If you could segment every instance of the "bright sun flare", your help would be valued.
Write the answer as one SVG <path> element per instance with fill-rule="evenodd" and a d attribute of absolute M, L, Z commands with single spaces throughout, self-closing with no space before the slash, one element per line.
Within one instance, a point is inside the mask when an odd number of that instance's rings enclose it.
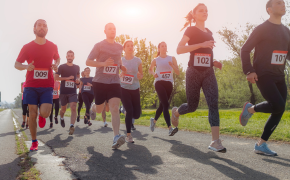
<path fill-rule="evenodd" d="M 140 9 L 134 7 L 130 7 L 130 8 L 125 9 L 125 13 L 130 16 L 136 16 L 140 15 L 141 11 Z"/>

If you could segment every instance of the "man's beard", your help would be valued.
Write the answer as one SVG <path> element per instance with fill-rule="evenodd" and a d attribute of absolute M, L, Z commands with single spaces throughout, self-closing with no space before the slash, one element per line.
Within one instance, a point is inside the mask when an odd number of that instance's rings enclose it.
<path fill-rule="evenodd" d="M 34 31 L 34 35 L 35 34 L 39 37 L 44 38 L 46 36 L 47 32 L 43 31 Z"/>
<path fill-rule="evenodd" d="M 67 59 L 67 60 L 68 63 L 72 63 L 74 61 L 71 59 Z"/>

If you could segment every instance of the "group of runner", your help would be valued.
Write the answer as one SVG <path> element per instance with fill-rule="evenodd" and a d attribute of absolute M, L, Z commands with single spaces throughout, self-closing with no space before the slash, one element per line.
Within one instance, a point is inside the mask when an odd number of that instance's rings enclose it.
<path fill-rule="evenodd" d="M 90 119 L 96 119 L 96 113 L 104 113 L 110 109 L 112 119 L 113 137 L 113 143 L 112 148 L 118 148 L 126 142 L 135 143 L 130 130 L 134 128 L 133 121 L 141 116 L 140 95 L 140 85 L 139 80 L 143 79 L 142 60 L 134 55 L 134 42 L 128 39 L 123 45 L 115 42 L 116 28 L 113 23 L 106 24 L 105 29 L 106 39 L 94 45 L 86 61 L 88 67 L 84 69 L 81 79 L 79 66 L 73 64 L 74 56 L 74 51 L 67 51 L 67 63 L 59 66 L 60 60 L 56 45 L 45 39 L 48 28 L 45 20 L 40 19 L 36 21 L 34 26 L 35 40 L 23 46 L 14 66 L 19 70 L 27 70 L 26 78 L 23 95 L 23 128 L 25 124 L 25 117 L 28 104 L 29 112 L 29 127 L 32 139 L 31 151 L 38 149 L 38 143 L 36 138 L 37 114 L 39 108 L 39 126 L 44 127 L 46 118 L 50 115 L 50 127 L 52 127 L 52 104 L 55 104 L 55 124 L 59 123 L 57 118 L 59 99 L 61 104 L 60 119 L 61 126 L 65 128 L 64 115 L 69 102 L 71 110 L 71 118 L 69 132 L 71 136 L 74 132 L 75 119 L 80 120 L 80 109 L 84 101 L 86 108 L 86 113 L 84 119 L 84 124 L 92 125 Z M 209 110 L 208 118 L 212 133 L 212 140 L 208 148 L 214 151 L 225 153 L 226 149 L 222 144 L 219 137 L 220 131 L 220 121 L 218 105 L 218 86 L 213 67 L 222 69 L 221 62 L 213 61 L 213 50 L 215 43 L 212 32 L 204 26 L 208 16 L 208 11 L 205 4 L 200 3 L 185 16 L 187 21 L 182 30 L 187 27 L 183 36 L 177 47 L 177 54 L 190 53 L 190 57 L 186 74 L 186 90 L 187 102 L 178 107 L 173 107 L 171 119 L 169 112 L 169 100 L 173 86 L 173 72 L 178 75 L 179 71 L 177 61 L 175 57 L 167 55 L 167 45 L 164 41 L 159 44 L 157 57 L 152 62 L 148 72 L 155 77 L 154 85 L 160 102 L 159 107 L 156 111 L 155 117 L 150 119 L 150 131 L 154 131 L 155 125 L 162 112 L 169 130 L 169 136 L 172 136 L 178 132 L 179 116 L 196 111 L 199 103 L 201 87 L 205 96 Z M 286 59 L 290 59 L 290 30 L 281 23 L 282 16 L 286 14 L 286 8 L 283 0 L 268 0 L 266 10 L 270 16 L 268 20 L 256 27 L 241 49 L 242 68 L 249 82 L 256 83 L 266 101 L 255 105 L 246 102 L 240 117 L 240 122 L 244 127 L 255 112 L 271 113 L 269 118 L 264 128 L 264 132 L 254 148 L 255 153 L 270 155 L 277 155 L 277 153 L 269 149 L 266 143 L 280 121 L 285 109 L 287 90 L 284 75 L 285 63 Z M 126 136 L 120 134 L 120 117 L 119 106 L 121 101 L 126 112 L 125 119 L 127 132 Z M 89 77 L 90 67 L 96 67 L 95 77 Z M 250 53 L 255 47 L 253 66 L 250 57 Z M 79 102 L 78 115 L 77 114 L 77 102 Z M 79 95 L 75 92 L 79 87 Z M 29 65 L 23 65 L 26 60 Z M 104 126 L 108 126 L 105 119 Z M 57 94 L 60 87 L 60 95 Z M 126 53 L 122 56 L 123 50 Z M 190 25 L 195 22 L 195 26 Z"/>

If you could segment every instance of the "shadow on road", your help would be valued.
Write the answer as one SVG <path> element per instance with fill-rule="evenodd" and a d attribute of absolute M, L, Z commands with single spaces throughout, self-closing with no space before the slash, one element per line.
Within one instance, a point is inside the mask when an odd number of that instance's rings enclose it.
<path fill-rule="evenodd" d="M 103 133 L 108 133 L 113 131 L 111 127 L 102 127 L 104 126 L 100 127 L 99 129 L 93 131 Z"/>
<path fill-rule="evenodd" d="M 49 147 L 53 147 L 53 149 L 58 148 L 63 148 L 68 146 L 70 141 L 74 140 L 73 139 L 73 136 L 68 136 L 67 139 L 63 140 L 59 137 L 63 134 L 57 134 L 54 138 L 46 142 L 45 144 L 49 146 Z"/>
<path fill-rule="evenodd" d="M 9 135 L 15 136 L 15 131 L 11 132 L 5 133 L 2 133 L 1 132 L 0 137 L 11 136 Z"/>
<path fill-rule="evenodd" d="M 124 151 L 118 150 L 114 150 L 114 151 L 111 157 L 106 157 L 101 153 L 95 151 L 93 145 L 87 148 L 88 152 L 91 156 L 89 160 L 86 163 L 90 169 L 87 171 L 80 171 L 74 172 L 78 177 L 82 179 L 119 179 L 137 179 L 137 178 L 132 171 L 137 171 L 144 174 L 145 176 L 148 174 L 157 174 L 158 170 L 154 167 L 163 163 L 160 156 L 153 156 L 147 148 L 143 146 L 139 145 L 131 144 L 127 144 L 129 148 Z"/>
<path fill-rule="evenodd" d="M 136 130 L 132 130 L 131 132 L 134 139 L 136 139 L 142 141 L 146 141 L 147 140 L 146 137 L 148 137 L 149 134 L 142 134 L 140 131 Z M 123 134 L 127 135 L 127 131 L 126 130 L 122 130 Z"/>
<path fill-rule="evenodd" d="M 265 161 L 269 163 L 273 163 L 287 167 L 290 167 L 290 162 L 289 164 L 290 160 L 290 159 L 287 159 L 279 157 L 267 157 L 272 159 L 262 159 Z M 289 162 L 285 162 L 277 161 L 277 158 L 279 160 L 287 161 Z"/>
<path fill-rule="evenodd" d="M 272 176 L 252 169 L 245 166 L 241 164 L 239 164 L 229 159 L 227 159 L 220 157 L 214 152 L 208 152 L 206 153 L 202 152 L 195 148 L 184 144 L 180 141 L 173 140 L 169 140 L 157 137 L 153 137 L 164 141 L 172 144 L 172 146 L 169 152 L 177 156 L 184 158 L 189 158 L 201 163 L 212 166 L 214 168 L 223 174 L 232 179 L 250 179 L 259 177 L 259 179 L 270 179 L 272 180 L 279 179 Z M 214 160 L 219 160 L 224 162 L 228 164 L 228 166 L 212 161 Z M 235 170 L 235 168 L 241 170 L 239 171 Z"/>
<path fill-rule="evenodd" d="M 76 125 L 75 130 L 73 135 L 79 137 L 80 137 L 91 134 L 96 133 L 90 129 L 89 126 L 88 126 L 81 128 L 78 126 L 77 127 Z"/>
<path fill-rule="evenodd" d="M 9 163 L 0 165 L 0 173 L 1 177 L 0 179 L 3 180 L 10 180 L 15 179 L 17 175 L 19 170 L 20 170 L 20 166 L 19 168 L 18 164 L 20 161 L 20 157 L 17 157 L 15 160 Z"/>

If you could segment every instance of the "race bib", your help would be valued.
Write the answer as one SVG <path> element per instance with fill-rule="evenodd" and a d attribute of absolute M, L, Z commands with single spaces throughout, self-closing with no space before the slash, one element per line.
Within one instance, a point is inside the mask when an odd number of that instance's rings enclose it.
<path fill-rule="evenodd" d="M 133 75 L 125 74 L 124 77 L 121 78 L 121 83 L 130 84 L 131 85 L 133 83 L 134 77 Z"/>
<path fill-rule="evenodd" d="M 117 65 L 117 64 L 112 65 L 114 66 L 108 66 L 104 67 L 103 73 L 108 74 L 117 74 L 117 68 L 118 70 Z"/>
<path fill-rule="evenodd" d="M 74 88 L 75 82 L 73 81 L 68 80 L 66 81 L 65 82 L 65 87 L 68 88 Z"/>
<path fill-rule="evenodd" d="M 84 85 L 83 89 L 86 91 L 90 91 L 91 90 L 91 86 L 85 85 Z"/>
<path fill-rule="evenodd" d="M 273 51 L 272 57 L 271 64 L 278 65 L 284 65 L 287 55 L 288 51 Z"/>
<path fill-rule="evenodd" d="M 44 69 L 36 68 L 34 70 L 34 79 L 48 79 L 48 69 Z"/>
<path fill-rule="evenodd" d="M 205 54 L 199 53 L 195 53 L 194 60 L 194 66 L 209 67 L 211 67 L 211 54 Z"/>
<path fill-rule="evenodd" d="M 165 80 L 171 80 L 172 79 L 172 75 L 171 71 L 167 71 L 169 72 L 160 72 L 160 77 Z"/>
<path fill-rule="evenodd" d="M 53 95 L 58 95 L 58 90 L 53 90 Z"/>

